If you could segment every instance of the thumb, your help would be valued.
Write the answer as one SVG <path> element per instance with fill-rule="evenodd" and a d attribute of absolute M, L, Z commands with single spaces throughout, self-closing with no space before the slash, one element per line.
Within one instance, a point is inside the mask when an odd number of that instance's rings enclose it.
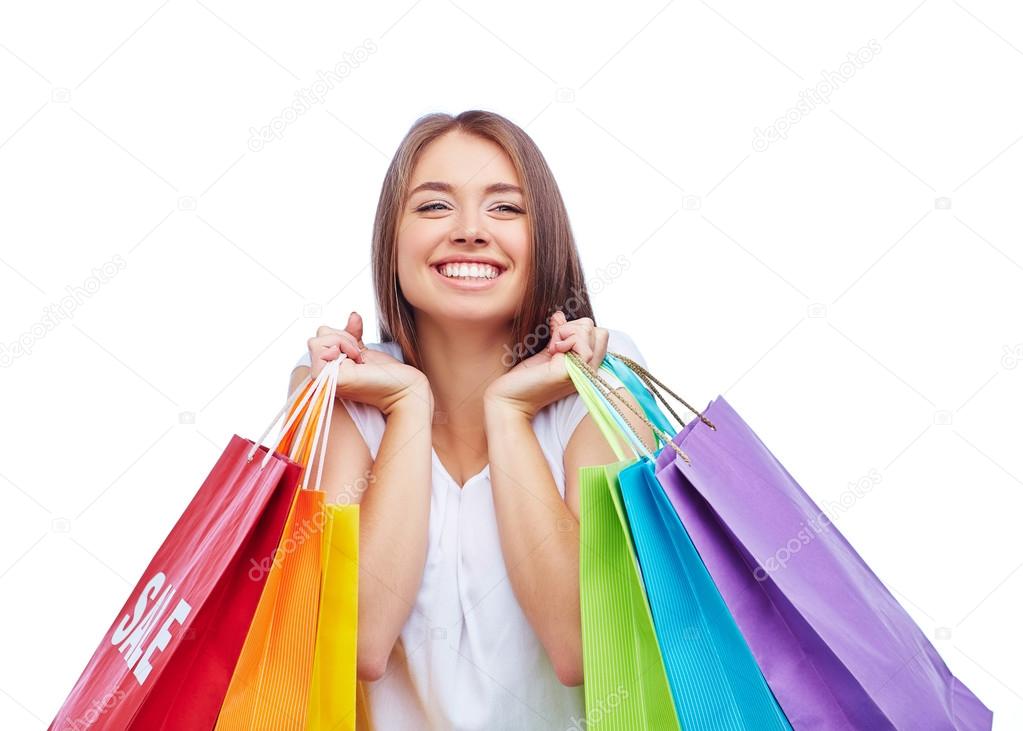
<path fill-rule="evenodd" d="M 354 338 L 360 351 L 366 349 L 363 340 L 363 323 L 361 317 L 358 313 L 353 311 L 349 316 L 345 331 Z M 356 360 L 361 363 L 364 362 L 363 354 L 360 352 Z"/>
<path fill-rule="evenodd" d="M 364 347 L 363 339 L 363 322 L 361 317 L 358 313 L 353 311 L 350 315 L 345 330 L 354 337 L 360 347 Z"/>
<path fill-rule="evenodd" d="M 559 339 L 557 333 L 559 327 L 567 323 L 567 320 L 564 314 L 561 310 L 557 310 L 549 318 L 551 332 L 547 351 L 553 353 L 554 345 Z"/>

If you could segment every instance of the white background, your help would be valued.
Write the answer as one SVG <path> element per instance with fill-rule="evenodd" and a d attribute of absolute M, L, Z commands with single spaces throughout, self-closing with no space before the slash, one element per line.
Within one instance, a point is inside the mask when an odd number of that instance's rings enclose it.
<path fill-rule="evenodd" d="M 720 0 L 616 5 L 423 1 L 375 6 L 170 0 L 139 3 L 5 4 L 0 13 L 0 401 L 3 405 L 0 485 L 0 728 L 42 728 L 49 722 L 158 546 L 234 432 L 256 438 L 283 401 L 291 367 L 321 322 L 341 327 L 353 308 L 366 316 L 368 342 L 377 338 L 369 266 L 369 237 L 381 180 L 396 145 L 416 118 L 431 111 L 495 110 L 523 126 L 548 157 L 567 204 L 594 296 L 598 323 L 630 333 L 655 371 L 697 405 L 723 393 L 820 504 L 839 504 L 834 520 L 934 642 L 954 672 L 996 712 L 996 729 L 1023 726 L 1023 600 L 1023 454 L 1018 414 L 1023 394 L 1023 230 L 1018 213 L 1023 186 L 1023 20 L 1016 5 L 991 0 L 749 4 Z M 250 129 L 268 124 L 323 72 L 370 42 L 377 50 L 258 152 L 249 147 Z M 874 39 L 881 51 L 833 88 L 829 102 L 799 112 L 800 96 Z M 51 328 L 40 325 L 51 308 L 118 256 L 124 264 Z M 757 152 L 752 138 L 790 112 L 787 137 Z M 851 485 L 873 476 L 870 489 L 852 499 Z M 613 276 L 606 266 L 620 256 L 628 266 Z M 20 339 L 32 352 L 10 355 Z"/>

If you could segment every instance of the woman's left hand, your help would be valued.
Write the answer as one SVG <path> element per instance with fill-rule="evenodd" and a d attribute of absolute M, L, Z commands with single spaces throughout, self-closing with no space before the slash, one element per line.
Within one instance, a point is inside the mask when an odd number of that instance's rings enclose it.
<path fill-rule="evenodd" d="M 484 397 L 484 404 L 511 407 L 531 418 L 546 405 L 575 392 L 575 388 L 568 374 L 565 361 L 567 352 L 574 352 L 595 371 L 607 353 L 608 329 L 596 327 L 591 318 L 580 318 L 569 322 L 559 309 L 550 318 L 551 339 L 546 348 L 519 363 L 506 373 L 496 379 L 487 387 Z"/>

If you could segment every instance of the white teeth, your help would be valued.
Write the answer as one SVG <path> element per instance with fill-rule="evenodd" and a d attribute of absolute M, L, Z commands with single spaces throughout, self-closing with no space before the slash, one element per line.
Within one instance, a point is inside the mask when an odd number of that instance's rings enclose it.
<path fill-rule="evenodd" d="M 468 263 L 461 262 L 441 264 L 437 267 L 442 275 L 452 278 L 481 279 L 493 279 L 497 277 L 500 272 L 497 267 L 489 264 L 476 262 Z"/>

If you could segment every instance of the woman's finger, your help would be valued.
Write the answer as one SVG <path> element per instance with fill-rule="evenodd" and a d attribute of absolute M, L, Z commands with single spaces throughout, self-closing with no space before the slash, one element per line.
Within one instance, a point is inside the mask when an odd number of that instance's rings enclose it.
<path fill-rule="evenodd" d="M 347 352 L 349 348 L 356 352 L 358 351 L 358 344 L 354 336 L 346 331 L 337 331 L 337 332 L 319 337 L 313 339 L 315 345 L 322 346 L 330 346 L 339 345 Z"/>
<path fill-rule="evenodd" d="M 607 347 L 609 338 L 609 334 L 607 328 L 594 328 L 593 331 L 594 336 L 593 341 L 593 351 L 592 360 L 590 364 L 592 368 L 597 369 L 603 361 L 607 353 Z"/>
<path fill-rule="evenodd" d="M 551 335 L 547 350 L 551 354 L 558 352 L 556 344 L 561 340 L 559 333 L 560 329 L 567 321 L 563 312 L 557 309 L 549 319 L 549 322 Z"/>
<path fill-rule="evenodd" d="M 345 330 L 353 335 L 353 336 L 360 347 L 364 347 L 363 338 L 363 322 L 361 317 L 357 312 L 353 311 L 350 315 Z"/>
<path fill-rule="evenodd" d="M 353 311 L 350 315 L 345 330 L 352 335 L 360 351 L 357 356 L 353 356 L 356 361 L 361 363 L 365 361 L 361 353 L 367 349 L 363 341 L 363 322 L 361 317 L 357 312 Z"/>
<path fill-rule="evenodd" d="M 353 312 L 349 317 L 345 330 L 340 330 L 326 325 L 322 325 L 318 328 L 316 337 L 319 338 L 337 335 L 348 335 L 355 346 L 351 353 L 348 349 L 343 348 L 344 352 L 351 358 L 355 359 L 358 362 L 363 362 L 360 354 L 365 348 L 362 339 L 363 326 L 361 318 L 357 313 Z M 335 341 L 327 341 L 328 344 L 334 344 Z"/>
<path fill-rule="evenodd" d="M 362 356 L 360 344 L 356 337 L 349 332 L 345 331 L 338 336 L 341 338 L 340 345 L 345 354 L 352 359 L 361 362 Z"/>
<path fill-rule="evenodd" d="M 338 334 L 344 331 L 327 325 L 322 325 L 318 327 L 315 337 L 321 337 L 327 335 L 334 334 Z"/>
<path fill-rule="evenodd" d="M 574 342 L 585 342 L 590 343 L 592 340 L 590 329 L 583 325 L 573 323 L 569 323 L 561 326 L 558 330 L 556 345 L 552 352 L 567 352 L 570 348 L 563 347 L 564 343 L 574 339 Z"/>
<path fill-rule="evenodd" d="M 559 326 L 559 332 L 567 335 L 569 332 L 584 332 L 595 329 L 592 321 L 588 318 L 580 318 L 580 319 L 568 322 Z"/>
<path fill-rule="evenodd" d="M 552 341 L 551 346 L 551 353 L 561 352 L 563 353 L 572 349 L 573 338 L 575 337 L 574 334 L 566 338 L 559 337 L 557 340 Z"/>
<path fill-rule="evenodd" d="M 360 349 L 353 335 L 345 331 L 337 331 L 337 332 L 310 339 L 309 346 L 311 355 L 314 359 L 318 358 L 329 361 L 337 358 L 339 352 L 343 352 L 350 358 L 359 360 L 360 354 Z"/>
<path fill-rule="evenodd" d="M 575 329 L 554 344 L 554 352 L 566 353 L 570 351 L 575 352 L 581 360 L 595 370 L 598 368 L 604 357 L 604 352 L 598 352 L 598 346 L 606 349 L 606 338 L 600 335 L 596 329 L 587 327 Z"/>
<path fill-rule="evenodd" d="M 565 353 L 574 352 L 585 361 L 588 357 L 590 350 L 589 344 L 578 334 L 573 334 L 567 338 L 558 342 L 556 346 L 556 352 Z"/>
<path fill-rule="evenodd" d="M 583 362 L 593 367 L 592 363 L 593 349 L 591 343 L 587 340 L 585 336 L 580 335 L 575 337 L 575 342 L 573 346 L 573 350 Z"/>

